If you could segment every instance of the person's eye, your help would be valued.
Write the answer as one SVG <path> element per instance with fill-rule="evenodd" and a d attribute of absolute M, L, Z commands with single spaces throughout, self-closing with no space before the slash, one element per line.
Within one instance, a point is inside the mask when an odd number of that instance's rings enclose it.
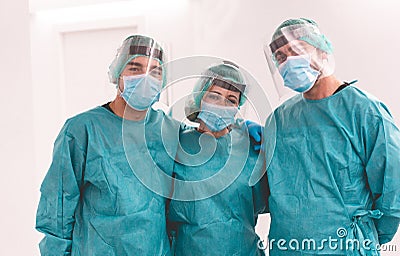
<path fill-rule="evenodd" d="M 286 55 L 282 54 L 277 54 L 275 58 L 277 63 L 281 64 L 286 61 L 287 58 Z"/>
<path fill-rule="evenodd" d="M 155 75 L 153 76 L 161 76 L 162 74 L 162 70 L 163 69 L 157 68 L 153 70 L 152 69 L 152 73 Z"/>
<path fill-rule="evenodd" d="M 235 99 L 228 99 L 229 103 L 233 104 L 234 105 L 238 104 L 237 100 Z"/>
<path fill-rule="evenodd" d="M 295 50 L 291 48 L 289 50 L 291 56 L 297 56 L 301 54 L 302 53 L 299 49 Z"/>
<path fill-rule="evenodd" d="M 207 101 L 216 102 L 220 102 L 221 98 L 221 96 L 217 94 L 213 93 L 209 93 L 205 95 L 207 96 L 205 97 L 209 100 Z"/>
<path fill-rule="evenodd" d="M 130 69 L 129 67 L 129 71 L 133 72 L 137 72 L 140 71 L 139 68 L 135 67 L 131 67 Z"/>
<path fill-rule="evenodd" d="M 281 64 L 286 61 L 287 57 L 286 54 L 285 54 L 281 52 L 277 52 L 275 55 L 275 61 L 279 64 Z"/>
<path fill-rule="evenodd" d="M 218 100 L 219 99 L 219 95 L 214 94 L 210 94 L 208 95 L 210 99 Z"/>

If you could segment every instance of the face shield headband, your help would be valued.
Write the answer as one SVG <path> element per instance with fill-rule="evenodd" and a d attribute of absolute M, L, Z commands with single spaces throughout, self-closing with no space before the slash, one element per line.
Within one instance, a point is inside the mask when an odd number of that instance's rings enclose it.
<path fill-rule="evenodd" d="M 161 62 L 163 62 L 163 52 L 160 50 L 156 49 L 152 47 L 143 46 L 139 46 L 131 45 L 129 51 L 129 55 L 140 55 L 150 57 L 157 59 Z"/>
<path fill-rule="evenodd" d="M 320 33 L 319 29 L 314 26 L 308 26 L 300 25 L 302 26 L 297 28 L 290 31 L 290 32 L 286 29 L 284 34 L 276 39 L 272 42 L 269 45 L 270 48 L 272 53 L 275 53 L 276 50 L 294 40 L 301 40 L 301 38 L 309 36 L 311 34 L 316 34 L 316 35 L 320 34 Z M 281 29 L 284 30 L 285 28 Z M 291 26 L 292 27 L 295 25 Z"/>

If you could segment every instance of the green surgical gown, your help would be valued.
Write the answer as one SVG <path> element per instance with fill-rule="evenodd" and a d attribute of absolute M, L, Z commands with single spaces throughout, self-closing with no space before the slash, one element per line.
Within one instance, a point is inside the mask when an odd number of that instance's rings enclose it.
<path fill-rule="evenodd" d="M 173 145 L 173 136 L 167 134 L 179 131 L 179 125 L 159 111 L 151 110 L 145 121 L 125 121 L 103 107 L 98 107 L 68 119 L 58 136 L 54 145 L 53 161 L 41 187 L 41 197 L 37 212 L 36 228 L 45 235 L 39 246 L 42 255 L 106 256 L 117 255 L 170 255 L 170 246 L 166 230 L 166 199 L 146 187 L 136 176 L 141 177 L 138 173 L 145 174 L 163 189 L 168 189 L 168 185 L 160 176 L 158 166 L 170 176 L 173 169 L 174 158 L 177 142 Z M 163 149 L 163 142 L 168 144 L 175 149 L 173 153 Z M 149 152 L 150 158 L 146 158 L 146 152 Z M 164 130 L 161 134 L 161 124 Z M 144 139 L 144 129 L 147 133 Z M 163 141 L 160 136 L 165 136 Z"/>
<path fill-rule="evenodd" d="M 396 233 L 400 219 L 400 134 L 386 106 L 370 95 L 352 86 L 348 87 L 331 96 L 320 100 L 307 100 L 301 95 L 294 96 L 275 110 L 267 120 L 264 133 L 268 181 L 270 189 L 269 206 L 271 221 L 269 236 L 270 255 L 379 255 L 374 245 L 378 242 L 382 244 L 390 241 Z M 353 241 L 367 242 L 366 246 L 350 245 Z"/>
<path fill-rule="evenodd" d="M 169 213 L 169 221 L 175 224 L 176 236 L 173 243 L 175 248 L 174 252 L 176 256 L 183 255 L 261 255 L 262 251 L 258 250 L 259 238 L 255 232 L 255 228 L 258 214 L 266 211 L 266 190 L 267 183 L 264 175 L 259 182 L 253 186 L 249 185 L 249 180 L 253 171 L 262 175 L 263 161 L 249 144 L 249 136 L 240 129 L 233 129 L 230 133 L 216 139 L 209 135 L 200 133 L 196 130 L 186 131 L 180 136 L 181 150 L 178 150 L 177 163 L 174 168 L 176 178 L 183 181 L 203 181 L 197 188 L 194 183 L 183 189 L 175 183 L 174 196 L 184 200 L 172 200 Z M 191 200 L 190 195 L 195 196 L 198 200 Z M 210 176 L 215 179 L 205 182 Z M 214 176 L 218 173 L 222 176 Z"/>

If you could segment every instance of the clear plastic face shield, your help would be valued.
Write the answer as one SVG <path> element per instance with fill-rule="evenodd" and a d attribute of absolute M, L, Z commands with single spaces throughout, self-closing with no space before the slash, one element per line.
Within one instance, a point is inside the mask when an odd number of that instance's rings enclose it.
<path fill-rule="evenodd" d="M 228 61 L 223 61 L 222 63 L 211 67 L 201 74 L 201 76 L 198 80 L 195 87 L 192 92 L 187 98 L 185 104 L 185 114 L 188 119 L 193 122 L 199 123 L 199 120 L 205 121 L 204 119 L 213 115 L 219 115 L 221 119 L 226 119 L 226 127 L 232 124 L 234 118 L 240 107 L 245 101 L 248 90 L 248 88 L 245 83 L 244 78 L 237 65 Z M 202 118 L 199 118 L 199 113 L 201 113 Z"/>
<path fill-rule="evenodd" d="M 124 138 L 142 137 L 143 141 L 136 144 L 124 143 L 127 158 L 135 175 L 147 188 L 160 195 L 177 200 L 189 201 L 205 199 L 214 196 L 231 185 L 245 168 L 249 154 L 253 149 L 248 133 L 247 126 L 240 123 L 232 125 L 230 132 L 224 135 L 220 140 L 206 132 L 197 133 L 198 139 L 189 141 L 195 146 L 200 146 L 199 150 L 192 151 L 181 141 L 185 139 L 186 132 L 192 133 L 193 131 L 189 129 L 182 132 L 178 127 L 183 126 L 196 126 L 196 119 L 205 102 L 223 108 L 223 112 L 219 112 L 223 117 L 233 116 L 237 119 L 250 119 L 261 124 L 265 123 L 266 118 L 272 111 L 271 105 L 262 87 L 253 76 L 242 67 L 236 68 L 220 58 L 209 56 L 192 56 L 187 58 L 176 59 L 163 65 L 163 69 L 168 71 L 166 86 L 162 89 L 171 91 L 171 100 L 167 110 L 166 115 L 159 128 L 161 133 L 161 143 L 163 147 L 159 152 L 165 151 L 170 158 L 184 165 L 193 166 L 201 166 L 214 156 L 219 145 L 226 147 L 228 159 L 224 159 L 220 169 L 213 176 L 187 181 L 172 177 L 161 169 L 153 157 L 150 150 L 140 150 L 140 154 L 130 154 L 138 149 L 139 144 L 149 148 L 154 148 L 154 122 L 143 122 L 143 132 L 138 132 L 136 123 L 134 123 L 135 129 L 131 129 L 132 122 L 124 120 L 122 129 Z M 258 182 L 264 174 L 263 161 L 263 154 L 258 154 L 257 163 L 251 171 L 251 177 L 248 182 L 250 187 Z M 171 195 L 171 183 L 175 187 L 174 191 Z M 210 122 L 218 128 L 219 122 Z M 139 161 L 147 166 L 137 165 Z M 194 119 L 190 118 L 189 114 L 193 114 Z M 171 125 L 177 128 L 171 130 Z M 216 113 L 213 108 L 209 111 Z M 235 108 L 235 112 L 229 112 Z M 144 134 L 148 134 L 147 138 Z"/>
<path fill-rule="evenodd" d="M 264 51 L 268 64 L 278 95 L 280 99 L 285 98 L 292 95 L 296 92 L 303 93 L 311 89 L 317 80 L 323 77 L 333 74 L 334 68 L 334 60 L 330 43 L 319 31 L 315 25 L 299 24 L 293 25 L 284 27 L 277 32 L 278 36 L 268 45 L 264 45 Z"/>
<path fill-rule="evenodd" d="M 158 101 L 160 93 L 165 81 L 165 73 L 162 66 L 165 60 L 162 48 L 153 39 L 142 36 L 133 36 L 126 39 L 123 44 L 118 50 L 116 57 L 110 67 L 109 72 L 110 81 L 116 85 L 121 95 L 128 104 L 128 105 L 137 110 L 145 110 L 151 106 L 156 101 Z"/>
<path fill-rule="evenodd" d="M 206 126 L 210 130 L 215 132 L 223 130 L 227 128 L 229 129 L 234 124 L 236 116 L 239 110 L 239 104 L 246 88 L 244 84 L 238 84 L 231 81 L 225 81 L 220 78 L 211 78 L 207 91 L 196 96 L 200 102 L 199 112 L 197 114 L 197 118 L 193 121 L 201 123 L 200 128 L 204 130 Z M 193 115 L 197 113 L 189 113 Z"/>
<path fill-rule="evenodd" d="M 206 102 L 206 103 L 224 107 L 234 107 L 238 108 L 238 101 L 236 98 L 236 96 L 232 97 L 230 96 L 232 95 L 227 96 L 230 98 L 224 98 L 227 97 L 220 94 L 222 93 L 214 91 L 213 92 L 214 89 L 211 90 L 206 92 L 203 97 L 201 101 L 201 103 Z M 212 85 L 212 88 L 215 88 L 215 85 Z"/>

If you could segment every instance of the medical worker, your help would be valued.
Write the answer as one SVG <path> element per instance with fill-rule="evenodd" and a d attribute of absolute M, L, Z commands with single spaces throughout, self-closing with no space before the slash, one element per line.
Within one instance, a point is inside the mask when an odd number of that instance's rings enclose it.
<path fill-rule="evenodd" d="M 175 255 L 262 255 L 258 247 L 260 241 L 255 231 L 258 214 L 266 211 L 267 184 L 265 178 L 252 186 L 249 181 L 253 172 L 262 173 L 263 160 L 249 143 L 247 131 L 235 125 L 235 117 L 240 107 L 245 101 L 247 88 L 240 70 L 235 64 L 226 61 L 212 66 L 200 78 L 188 102 L 186 114 L 189 119 L 199 124 L 198 128 L 183 132 L 180 136 L 180 147 L 177 154 L 177 162 L 174 169 L 175 181 L 173 200 L 170 205 L 169 219 L 175 227 L 173 231 L 173 246 Z"/>
<path fill-rule="evenodd" d="M 167 116 L 162 112 L 152 109 L 151 105 L 158 100 L 160 92 L 166 83 L 165 54 L 160 45 L 151 38 L 139 35 L 132 35 L 124 41 L 109 69 L 110 82 L 117 86 L 117 96 L 113 101 L 68 119 L 58 136 L 54 145 L 53 161 L 41 187 L 41 197 L 37 213 L 36 228 L 45 235 L 39 246 L 42 255 L 169 255 L 170 247 L 166 231 L 166 198 L 171 194 L 172 182 L 171 178 L 179 137 L 179 132 L 184 129 L 183 125 Z M 252 123 L 248 131 L 256 133 L 258 127 Z"/>
<path fill-rule="evenodd" d="M 68 119 L 58 136 L 54 145 L 53 161 L 41 187 L 41 197 L 37 213 L 36 228 L 46 235 L 40 243 L 41 255 L 170 255 L 170 246 L 166 230 L 165 205 L 166 198 L 144 186 L 143 177 L 145 175 L 156 181 L 161 190 L 171 185 L 163 182 L 160 168 L 171 175 L 174 161 L 162 145 L 161 125 L 168 131 L 179 131 L 179 124 L 164 115 L 163 111 L 156 111 L 149 107 L 156 101 L 163 86 L 164 74 L 161 66 L 165 60 L 165 54 L 159 44 L 151 38 L 139 35 L 134 35 L 125 39 L 109 69 L 110 80 L 118 89 L 117 96 L 113 101 Z M 165 136 L 164 141 L 169 139 L 174 136 Z M 171 148 L 176 147 L 177 143 L 172 142 Z"/>
<path fill-rule="evenodd" d="M 286 87 L 299 93 L 287 100 L 273 112 L 266 122 L 264 137 L 267 171 L 270 190 L 269 205 L 271 220 L 269 235 L 269 243 L 270 255 L 379 255 L 379 245 L 390 242 L 398 229 L 400 217 L 400 134 L 387 107 L 375 97 L 356 87 L 353 82 L 342 82 L 334 76 L 333 50 L 330 41 L 320 31 L 316 23 L 308 19 L 301 18 L 286 20 L 277 28 L 272 37 L 272 42 L 264 48 L 271 72 L 279 92 L 283 95 Z"/>

